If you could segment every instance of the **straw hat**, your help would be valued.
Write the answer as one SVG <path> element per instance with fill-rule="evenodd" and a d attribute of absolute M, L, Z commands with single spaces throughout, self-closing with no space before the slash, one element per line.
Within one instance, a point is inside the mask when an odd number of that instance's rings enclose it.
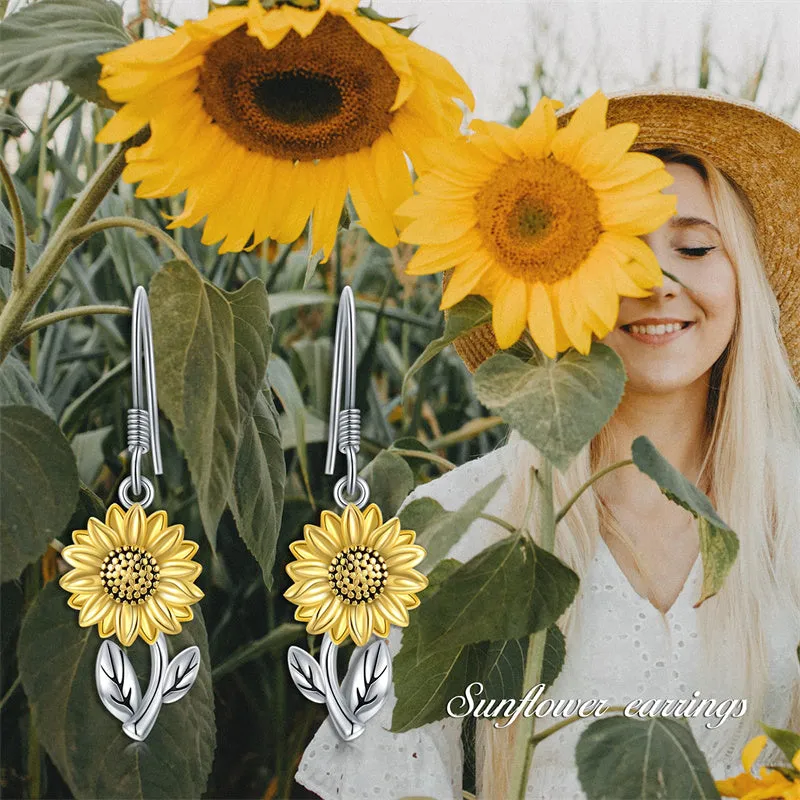
<path fill-rule="evenodd" d="M 800 130 L 744 101 L 697 90 L 691 91 L 652 90 L 609 96 L 608 125 L 631 121 L 640 125 L 640 132 L 633 149 L 648 150 L 664 147 L 684 148 L 706 157 L 740 187 L 750 202 L 756 219 L 759 242 L 768 277 L 780 307 L 780 329 L 796 379 L 800 382 Z M 471 371 L 498 349 L 491 327 L 487 324 L 455 342 L 456 350 Z M 559 114 L 559 124 L 565 124 L 574 109 Z"/>

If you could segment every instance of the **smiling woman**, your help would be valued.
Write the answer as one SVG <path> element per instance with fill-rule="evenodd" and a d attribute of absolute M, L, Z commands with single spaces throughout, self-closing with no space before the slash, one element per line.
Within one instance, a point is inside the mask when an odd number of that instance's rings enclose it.
<path fill-rule="evenodd" d="M 800 639 L 800 586 L 796 566 L 800 558 L 800 391 L 798 218 L 800 214 L 800 132 L 751 106 L 707 95 L 658 93 L 609 99 L 609 120 L 640 125 L 634 148 L 659 156 L 673 180 L 666 189 L 678 211 L 641 234 L 666 276 L 650 290 L 621 297 L 618 318 L 602 340 L 620 355 L 628 378 L 623 398 L 608 423 L 565 471 L 555 474 L 555 508 L 569 507 L 557 530 L 554 552 L 580 576 L 580 592 L 558 624 L 567 639 L 564 666 L 544 697 L 555 701 L 597 696 L 610 706 L 691 698 L 699 693 L 718 702 L 739 698 L 748 711 L 710 730 L 697 718 L 688 721 L 715 779 L 736 773 L 740 751 L 761 723 L 796 729 L 800 721 L 800 671 L 795 650 Z M 373 738 L 356 751 L 332 742 L 323 728 L 304 756 L 297 779 L 325 798 L 336 796 L 339 782 L 345 779 L 353 797 L 422 795 L 443 798 L 459 797 L 461 757 L 458 720 L 431 723 L 405 733 L 391 734 L 393 702 L 388 702 Z M 529 469 L 543 465 L 540 452 L 514 432 L 508 444 L 417 489 L 406 501 L 428 496 L 453 511 L 500 475 L 506 482 L 448 556 L 464 562 L 497 543 L 505 533 L 490 517 L 522 526 L 528 499 L 540 490 Z M 688 510 L 670 501 L 646 474 L 631 468 L 610 470 L 572 505 L 571 500 L 596 472 L 630 458 L 634 439 L 646 435 L 688 482 L 702 489 L 739 538 L 739 554 L 718 593 L 707 597 L 697 524 Z M 585 798 L 575 761 L 576 744 L 588 721 L 579 721 L 555 732 L 536 746 L 524 794 L 530 800 Z M 498 730 L 489 719 L 477 724 L 477 795 L 482 798 L 508 797 L 519 722 Z M 456 348 L 473 371 L 498 347 L 490 326 L 456 339 Z M 373 747 L 381 752 L 379 771 L 364 769 Z M 579 294 L 591 310 L 592 293 Z M 528 320 L 535 338 L 538 321 Z M 763 757 L 774 764 L 775 750 Z"/>

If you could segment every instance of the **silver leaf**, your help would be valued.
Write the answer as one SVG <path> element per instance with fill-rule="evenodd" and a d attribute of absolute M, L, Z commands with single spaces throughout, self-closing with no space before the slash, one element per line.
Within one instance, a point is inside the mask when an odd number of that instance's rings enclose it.
<path fill-rule="evenodd" d="M 103 704 L 111 714 L 124 723 L 135 713 L 141 701 L 141 690 L 134 670 L 126 654 L 120 646 L 110 641 L 103 641 L 96 659 L 95 676 L 98 694 Z"/>
<path fill-rule="evenodd" d="M 372 718 L 380 709 L 388 695 L 392 677 L 391 658 L 387 642 L 383 639 L 379 639 L 366 646 L 357 648 L 351 658 L 347 674 L 342 684 L 342 692 L 350 709 L 358 720 L 363 723 Z"/>
<path fill-rule="evenodd" d="M 297 646 L 290 646 L 288 653 L 288 664 L 291 677 L 295 685 L 304 697 L 316 703 L 324 703 L 326 699 L 325 682 L 322 670 L 319 664 L 308 652 Z"/>
<path fill-rule="evenodd" d="M 166 704 L 173 703 L 181 699 L 191 688 L 198 674 L 200 665 L 200 652 L 198 646 L 192 646 L 183 650 L 172 659 L 167 668 L 164 680 L 162 694 L 162 702 Z"/>

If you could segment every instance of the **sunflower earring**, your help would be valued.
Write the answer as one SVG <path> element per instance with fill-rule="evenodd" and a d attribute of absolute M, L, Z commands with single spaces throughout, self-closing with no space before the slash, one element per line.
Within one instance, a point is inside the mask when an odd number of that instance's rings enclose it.
<path fill-rule="evenodd" d="M 306 623 L 309 634 L 324 634 L 318 661 L 306 651 L 293 645 L 288 652 L 289 671 L 297 689 L 310 701 L 326 704 L 334 730 L 346 742 L 363 734 L 366 722 L 382 707 L 391 686 L 391 657 L 386 639 L 392 624 L 402 627 L 409 625 L 408 611 L 420 604 L 416 593 L 427 587 L 427 578 L 414 569 L 427 552 L 415 542 L 415 531 L 402 530 L 397 516 L 384 522 L 380 509 L 374 503 L 364 508 L 369 498 L 369 486 L 357 473 L 356 459 L 360 443 L 360 411 L 355 407 L 356 315 L 352 290 L 346 286 L 341 295 L 335 336 L 328 446 L 325 473 L 334 474 L 337 449 L 346 456 L 347 474 L 334 485 L 334 498 L 342 510 L 341 515 L 323 510 L 319 525 L 306 524 L 303 539 L 289 545 L 296 560 L 287 565 L 287 572 L 294 582 L 283 596 L 298 606 L 294 618 Z M 337 665 L 338 646 L 350 636 L 356 644 L 345 679 L 339 684 Z"/>
<path fill-rule="evenodd" d="M 148 686 L 143 697 L 137 676 L 123 648 L 111 641 L 103 641 L 95 662 L 95 679 L 99 697 L 106 709 L 122 723 L 122 731 L 132 739 L 142 742 L 153 728 L 162 704 L 177 702 L 191 689 L 200 667 L 200 649 L 191 645 L 169 660 L 165 634 L 179 634 L 182 624 L 194 618 L 191 606 L 204 596 L 194 583 L 202 567 L 192 560 L 199 546 L 184 539 L 183 525 L 170 525 L 163 509 L 148 516 L 145 511 L 155 497 L 153 483 L 141 474 L 142 456 L 151 450 L 154 474 L 162 474 L 151 322 L 147 294 L 141 286 L 134 294 L 131 354 L 133 408 L 128 410 L 128 448 L 131 458 L 131 474 L 121 482 L 118 495 L 121 505 L 110 505 L 104 521 L 90 517 L 86 530 L 73 531 L 73 544 L 63 548 L 62 557 L 74 568 L 60 578 L 60 586 L 70 593 L 69 606 L 79 611 L 78 623 L 82 628 L 97 625 L 101 638 L 115 636 L 123 646 L 130 646 L 139 636 L 150 645 L 151 668 Z"/>

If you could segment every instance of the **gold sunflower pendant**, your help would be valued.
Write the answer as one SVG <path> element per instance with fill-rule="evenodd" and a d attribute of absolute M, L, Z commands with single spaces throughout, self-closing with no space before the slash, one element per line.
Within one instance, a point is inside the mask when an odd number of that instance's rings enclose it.
<path fill-rule="evenodd" d="M 295 618 L 305 623 L 309 634 L 323 634 L 318 660 L 298 646 L 288 648 L 289 673 L 298 690 L 310 701 L 326 704 L 334 731 L 347 742 L 363 734 L 366 722 L 380 710 L 391 688 L 392 661 L 387 640 L 392 624 L 402 628 L 409 624 L 409 611 L 420 604 L 417 594 L 428 586 L 427 577 L 415 569 L 427 554 L 424 548 L 415 543 L 415 531 L 402 529 L 397 516 L 384 521 L 380 508 L 374 503 L 368 505 L 370 490 L 364 478 L 358 475 L 356 458 L 360 445 L 360 411 L 355 406 L 356 309 L 353 292 L 347 285 L 341 293 L 334 340 L 330 419 L 325 473 L 334 475 L 337 452 L 346 455 L 347 474 L 334 484 L 333 497 L 342 509 L 341 514 L 323 509 L 318 525 L 306 524 L 303 537 L 289 546 L 295 559 L 285 567 L 293 583 L 283 596 L 296 605 Z M 356 645 L 344 680 L 339 684 L 336 659 L 338 647 L 350 638 Z"/>
<path fill-rule="evenodd" d="M 128 450 L 131 457 L 131 473 L 121 481 L 118 495 L 122 505 L 111 504 L 103 520 L 91 516 L 85 529 L 72 532 L 72 544 L 64 547 L 60 556 L 73 568 L 60 577 L 59 585 L 69 593 L 68 606 L 78 611 L 78 624 L 86 629 L 96 625 L 102 641 L 95 662 L 95 682 L 101 702 L 112 715 L 122 722 L 122 731 L 134 740 L 143 741 L 152 729 L 163 704 L 177 702 L 192 688 L 200 668 L 200 649 L 196 646 L 187 647 L 170 659 L 165 636 L 180 633 L 183 624 L 193 619 L 192 607 L 204 594 L 195 584 L 202 567 L 193 560 L 199 545 L 184 539 L 184 525 L 170 523 L 163 509 L 149 515 L 145 511 L 155 496 L 154 484 L 142 474 L 142 457 L 149 452 L 155 474 L 162 474 L 152 324 L 146 290 L 140 286 L 134 292 L 132 311 L 131 359 L 132 371 L 132 406 L 127 413 Z M 122 647 L 108 639 L 113 636 L 126 648 L 140 637 L 149 645 L 151 661 L 150 679 L 144 695 L 131 662 Z"/>
<path fill-rule="evenodd" d="M 366 645 L 372 635 L 384 638 L 388 636 L 391 623 L 404 628 L 409 622 L 408 611 L 420 605 L 416 594 L 427 586 L 427 578 L 414 568 L 425 556 L 425 549 L 414 543 L 415 531 L 401 530 L 399 518 L 394 517 L 384 522 L 378 505 L 370 504 L 363 512 L 353 503 L 347 505 L 340 516 L 330 511 L 322 511 L 319 525 L 305 525 L 303 540 L 292 543 L 289 548 L 297 560 L 287 564 L 287 572 L 295 583 L 283 595 L 297 606 L 294 618 L 307 624 L 307 631 L 312 634 L 328 634 L 335 644 L 341 644 L 349 637 L 359 646 Z"/>
<path fill-rule="evenodd" d="M 310 634 L 324 634 L 318 661 L 300 647 L 291 647 L 288 654 L 290 673 L 299 691 L 313 702 L 326 703 L 334 730 L 345 741 L 353 740 L 364 732 L 366 723 L 383 705 L 391 684 L 391 656 L 386 641 L 391 625 L 406 627 L 409 622 L 408 612 L 419 605 L 417 594 L 429 584 L 427 578 L 415 568 L 427 552 L 415 542 L 415 531 L 401 529 L 399 518 L 394 517 L 384 522 L 378 505 L 370 504 L 363 511 L 350 502 L 340 515 L 323 510 L 319 525 L 306 524 L 303 539 L 289 545 L 296 560 L 287 565 L 287 572 L 294 582 L 283 595 L 298 606 L 294 618 L 305 623 Z M 358 647 L 350 662 L 347 675 L 340 686 L 336 677 L 337 646 L 351 637 Z"/>
<path fill-rule="evenodd" d="M 138 183 L 138 197 L 165 197 L 186 192 L 184 208 L 170 226 L 191 226 L 206 218 L 203 244 L 221 243 L 220 252 L 248 250 L 268 238 L 287 244 L 298 239 L 311 217 L 312 254 L 321 249 L 326 260 L 333 247 L 345 198 L 348 190 L 361 222 L 378 243 L 393 247 L 398 241 L 392 212 L 413 192 L 405 154 L 420 167 L 423 157 L 417 143 L 426 136 L 456 136 L 462 115 L 455 98 L 473 107 L 471 91 L 446 60 L 412 41 L 384 22 L 357 13 L 358 0 L 321 0 L 317 3 L 272 3 L 268 8 L 253 0 L 246 6 L 216 8 L 203 20 L 185 23 L 168 36 L 138 42 L 98 57 L 102 64 L 101 87 L 123 106 L 97 136 L 99 142 L 121 142 L 149 123 L 151 134 L 145 145 L 127 150 L 124 180 Z"/>
<path fill-rule="evenodd" d="M 202 567 L 192 559 L 198 548 L 196 543 L 184 539 L 184 526 L 169 524 L 166 512 L 158 511 L 148 516 L 141 504 L 135 503 L 127 511 L 116 504 L 110 505 L 104 520 L 89 518 L 86 529 L 72 532 L 73 544 L 66 546 L 60 555 L 73 568 L 62 576 L 58 584 L 70 594 L 68 605 L 79 612 L 78 622 L 81 627 L 96 627 L 102 639 L 114 636 L 127 648 L 140 636 L 151 648 L 151 678 L 144 696 L 126 652 L 114 642 L 104 641 L 97 656 L 95 674 L 98 693 L 106 709 L 123 723 L 123 731 L 132 739 L 144 741 L 155 723 L 162 704 L 175 702 L 188 692 L 197 677 L 200 665 L 200 651 L 196 646 L 187 647 L 170 661 L 165 636 L 179 633 L 183 624 L 194 618 L 191 606 L 204 596 L 195 583 Z"/>

